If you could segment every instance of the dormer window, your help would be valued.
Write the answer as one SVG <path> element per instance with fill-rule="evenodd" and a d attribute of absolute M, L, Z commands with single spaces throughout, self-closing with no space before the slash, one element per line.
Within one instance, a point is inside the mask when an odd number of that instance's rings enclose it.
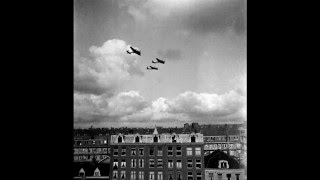
<path fill-rule="evenodd" d="M 228 169 L 229 168 L 228 161 L 222 160 L 220 160 L 219 163 L 219 168 L 224 168 Z"/>
<path fill-rule="evenodd" d="M 86 176 L 85 175 L 85 172 L 83 168 L 81 168 L 79 172 L 79 176 L 82 177 Z"/>
<path fill-rule="evenodd" d="M 136 135 L 135 142 L 139 142 L 140 140 L 141 139 L 137 136 Z"/>
<path fill-rule="evenodd" d="M 100 171 L 97 167 L 94 172 L 94 176 L 101 176 Z"/>
<path fill-rule="evenodd" d="M 191 142 L 196 142 L 196 140 L 195 136 L 191 136 Z"/>
<path fill-rule="evenodd" d="M 120 135 L 118 138 L 118 143 L 122 143 L 122 137 Z"/>
<path fill-rule="evenodd" d="M 158 137 L 154 136 L 153 140 L 154 142 L 158 142 Z"/>
<path fill-rule="evenodd" d="M 176 138 L 175 134 L 172 138 L 172 142 L 175 143 L 176 142 Z"/>

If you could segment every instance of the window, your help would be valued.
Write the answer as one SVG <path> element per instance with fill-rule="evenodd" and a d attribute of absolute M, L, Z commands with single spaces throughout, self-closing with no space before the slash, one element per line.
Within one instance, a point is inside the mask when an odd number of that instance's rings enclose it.
<path fill-rule="evenodd" d="M 113 178 L 118 178 L 118 171 L 113 171 Z"/>
<path fill-rule="evenodd" d="M 218 180 L 222 180 L 222 174 L 219 173 L 218 176 Z"/>
<path fill-rule="evenodd" d="M 173 160 L 168 160 L 168 168 L 173 168 Z"/>
<path fill-rule="evenodd" d="M 127 171 L 121 171 L 121 179 L 125 179 L 126 177 L 126 173 L 125 172 Z"/>
<path fill-rule="evenodd" d="M 187 149 L 187 156 L 192 156 L 192 148 L 190 147 L 188 148 Z"/>
<path fill-rule="evenodd" d="M 168 174 L 168 180 L 173 180 L 173 171 L 169 171 Z"/>
<path fill-rule="evenodd" d="M 131 155 L 134 156 L 136 155 L 136 150 L 137 149 L 133 148 L 131 150 Z"/>
<path fill-rule="evenodd" d="M 150 168 L 154 168 L 155 165 L 153 164 L 155 164 L 155 160 L 153 159 L 149 159 L 149 166 Z"/>
<path fill-rule="evenodd" d="M 201 180 L 202 176 L 201 172 L 197 172 L 197 180 Z"/>
<path fill-rule="evenodd" d="M 182 155 L 182 151 L 180 146 L 176 147 L 176 154 L 177 156 L 181 156 Z"/>
<path fill-rule="evenodd" d="M 131 174 L 130 179 L 132 180 L 136 180 L 136 172 L 135 171 L 131 171 Z"/>
<path fill-rule="evenodd" d="M 144 159 L 139 159 L 139 168 L 143 168 L 144 166 Z"/>
<path fill-rule="evenodd" d="M 118 147 L 114 147 L 113 155 L 116 156 L 118 156 Z"/>
<path fill-rule="evenodd" d="M 139 148 L 139 155 L 142 156 L 144 155 L 144 148 Z"/>
<path fill-rule="evenodd" d="M 229 168 L 228 162 L 224 160 L 220 160 L 219 162 L 219 166 L 217 167 L 222 168 Z"/>
<path fill-rule="evenodd" d="M 131 159 L 131 167 L 134 168 L 136 167 L 136 159 Z"/>
<path fill-rule="evenodd" d="M 201 166 L 201 160 L 198 160 L 197 158 L 196 163 L 196 168 L 199 168 L 200 170 Z"/>
<path fill-rule="evenodd" d="M 158 137 L 154 136 L 153 140 L 154 142 L 158 142 Z"/>
<path fill-rule="evenodd" d="M 191 137 L 191 142 L 196 142 L 196 140 L 194 136 Z"/>
<path fill-rule="evenodd" d="M 125 159 L 122 159 L 121 162 L 121 168 L 125 168 L 126 167 L 126 163 Z"/>
<path fill-rule="evenodd" d="M 79 172 L 79 176 L 82 177 L 86 176 L 85 175 L 85 172 L 83 168 L 81 168 Z"/>
<path fill-rule="evenodd" d="M 100 173 L 100 171 L 97 167 L 94 172 L 94 176 L 101 176 Z"/>
<path fill-rule="evenodd" d="M 140 138 L 137 136 L 136 135 L 135 142 L 139 142 Z"/>
<path fill-rule="evenodd" d="M 113 165 L 113 169 L 118 169 L 118 160 L 116 159 L 114 159 Z"/>
<path fill-rule="evenodd" d="M 163 166 L 163 160 L 162 159 L 158 159 L 157 162 L 157 166 L 158 168 L 162 168 Z"/>
<path fill-rule="evenodd" d="M 139 180 L 144 180 L 144 172 L 143 171 L 139 171 Z"/>
<path fill-rule="evenodd" d="M 154 180 L 154 173 L 155 172 L 151 171 L 149 173 L 149 180 Z"/>
<path fill-rule="evenodd" d="M 173 150 L 172 146 L 169 146 L 168 149 L 168 156 L 172 156 L 173 154 Z"/>
<path fill-rule="evenodd" d="M 120 135 L 118 138 L 118 143 L 121 143 L 122 141 L 122 137 Z"/>
<path fill-rule="evenodd" d="M 179 168 L 182 168 L 182 160 L 177 160 L 177 166 L 175 167 Z"/>
<path fill-rule="evenodd" d="M 188 168 L 192 168 L 193 166 L 193 164 L 192 159 L 188 159 L 187 162 L 187 166 Z"/>
<path fill-rule="evenodd" d="M 150 147 L 149 151 L 149 155 L 152 156 L 154 155 L 154 148 L 152 147 Z"/>
<path fill-rule="evenodd" d="M 126 149 L 122 149 L 122 151 L 121 155 L 124 156 L 126 155 Z"/>
<path fill-rule="evenodd" d="M 182 176 L 181 171 L 178 171 L 177 174 L 177 180 L 182 180 Z"/>
<path fill-rule="evenodd" d="M 163 147 L 158 147 L 157 155 L 160 156 L 162 156 L 163 153 L 162 148 Z"/>
<path fill-rule="evenodd" d="M 104 140 L 104 144 L 107 144 L 107 140 Z"/>
<path fill-rule="evenodd" d="M 239 178 L 240 174 L 235 174 L 236 176 L 236 180 L 240 180 L 240 176 Z"/>
<path fill-rule="evenodd" d="M 176 141 L 176 136 L 173 136 L 172 139 L 172 143 L 175 143 Z"/>
<path fill-rule="evenodd" d="M 187 173 L 188 177 L 188 180 L 193 180 L 193 175 L 192 171 L 188 171 Z"/>
<path fill-rule="evenodd" d="M 213 180 L 213 173 L 209 173 L 210 180 Z"/>
<path fill-rule="evenodd" d="M 162 172 L 158 172 L 158 176 L 157 180 L 163 180 L 163 173 Z"/>
<path fill-rule="evenodd" d="M 230 180 L 231 180 L 231 174 L 226 174 L 227 179 Z"/>
<path fill-rule="evenodd" d="M 201 147 L 196 147 L 195 150 L 195 155 L 197 156 L 201 156 Z"/>

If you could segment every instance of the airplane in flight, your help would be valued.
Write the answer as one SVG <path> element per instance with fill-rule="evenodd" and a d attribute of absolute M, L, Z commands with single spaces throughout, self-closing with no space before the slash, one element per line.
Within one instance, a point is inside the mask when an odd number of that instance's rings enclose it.
<path fill-rule="evenodd" d="M 163 60 L 159 60 L 161 59 L 156 58 L 157 61 L 152 61 L 152 63 L 160 63 L 165 64 L 165 61 Z"/>
<path fill-rule="evenodd" d="M 135 53 L 136 54 L 140 56 L 141 56 L 141 51 L 134 48 L 130 46 L 130 49 L 133 51 L 131 52 L 127 51 L 129 50 L 125 51 L 129 54 Z"/>
<path fill-rule="evenodd" d="M 149 66 L 146 68 L 149 70 L 158 70 L 158 68 L 157 67 Z"/>

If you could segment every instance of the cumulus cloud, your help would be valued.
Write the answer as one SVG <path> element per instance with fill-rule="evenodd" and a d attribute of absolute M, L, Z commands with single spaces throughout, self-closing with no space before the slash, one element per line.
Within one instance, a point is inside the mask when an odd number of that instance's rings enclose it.
<path fill-rule="evenodd" d="M 106 122 L 110 122 L 114 123 L 118 122 L 121 117 L 127 116 L 140 111 L 146 108 L 148 104 L 144 99 L 138 92 L 134 91 L 130 91 L 128 92 L 122 92 L 114 96 L 110 97 L 104 95 L 82 94 L 78 93 L 74 93 L 74 120 L 75 124 L 88 123 L 92 123 L 94 124 Z"/>
<path fill-rule="evenodd" d="M 125 53 L 129 46 L 125 41 L 120 40 L 116 39 L 112 39 L 105 42 L 101 47 L 95 46 L 90 47 L 89 51 L 92 57 L 93 58 L 85 58 L 75 55 L 74 64 L 74 88 L 76 92 L 80 92 L 84 93 L 100 95 L 106 93 L 106 94 L 111 93 L 120 86 L 133 75 L 140 76 L 144 74 L 137 64 L 139 63 L 135 55 L 128 55 Z"/>
<path fill-rule="evenodd" d="M 158 55 L 162 57 L 163 58 L 173 60 L 180 60 L 181 58 L 181 51 L 177 49 L 167 49 L 165 50 L 160 50 L 158 51 Z"/>

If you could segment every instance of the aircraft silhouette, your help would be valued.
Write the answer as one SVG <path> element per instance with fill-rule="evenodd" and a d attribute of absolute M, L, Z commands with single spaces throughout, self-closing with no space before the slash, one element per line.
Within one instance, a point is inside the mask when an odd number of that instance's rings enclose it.
<path fill-rule="evenodd" d="M 152 63 L 160 63 L 165 64 L 165 61 L 163 60 L 159 60 L 161 59 L 156 58 L 157 61 L 152 61 Z"/>
<path fill-rule="evenodd" d="M 136 54 L 140 56 L 141 56 L 141 51 L 133 48 L 133 47 L 130 46 L 130 49 L 133 51 L 131 52 L 127 51 L 129 50 L 125 51 L 129 54 L 135 53 Z"/>
<path fill-rule="evenodd" d="M 157 67 L 149 66 L 146 68 L 149 70 L 158 70 L 158 68 Z"/>

